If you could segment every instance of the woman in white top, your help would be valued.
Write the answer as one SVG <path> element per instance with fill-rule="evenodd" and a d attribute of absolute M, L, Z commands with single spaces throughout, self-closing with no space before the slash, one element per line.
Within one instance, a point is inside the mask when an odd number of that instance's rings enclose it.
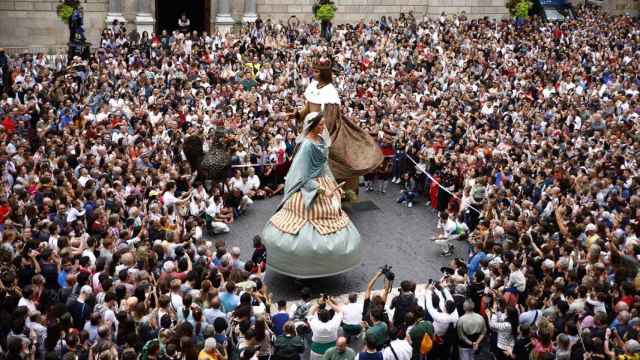
<path fill-rule="evenodd" d="M 487 317 L 490 319 L 489 324 L 490 329 L 497 333 L 497 348 L 498 350 L 495 355 L 499 359 L 506 359 L 510 358 L 508 354 L 512 352 L 515 345 L 515 340 L 518 334 L 519 318 L 519 314 L 515 307 L 511 306 L 507 306 L 505 310 L 499 311 L 495 302 L 492 310 L 487 309 Z"/>

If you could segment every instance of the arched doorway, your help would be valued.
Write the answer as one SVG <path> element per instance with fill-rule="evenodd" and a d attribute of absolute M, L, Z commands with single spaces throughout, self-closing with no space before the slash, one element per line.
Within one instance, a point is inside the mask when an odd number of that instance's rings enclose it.
<path fill-rule="evenodd" d="M 178 29 L 178 20 L 183 12 L 190 20 L 191 26 L 191 30 L 196 30 L 200 33 L 203 31 L 209 31 L 210 21 L 210 12 L 211 0 L 156 0 L 156 32 L 160 32 L 163 30 L 172 31 Z"/>

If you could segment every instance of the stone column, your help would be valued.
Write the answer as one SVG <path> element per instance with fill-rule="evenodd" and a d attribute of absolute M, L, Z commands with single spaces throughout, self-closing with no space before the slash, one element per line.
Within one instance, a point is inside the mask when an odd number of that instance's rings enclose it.
<path fill-rule="evenodd" d="M 249 22 L 255 22 L 257 18 L 256 4 L 256 0 L 245 0 L 244 13 L 242 20 L 242 21 L 246 23 Z"/>
<path fill-rule="evenodd" d="M 106 22 L 109 27 L 112 24 L 115 19 L 120 23 L 127 23 L 122 13 L 122 0 L 109 0 L 109 4 L 108 11 L 106 18 Z"/>
<path fill-rule="evenodd" d="M 215 18 L 215 22 L 216 30 L 220 32 L 221 34 L 225 34 L 229 32 L 235 22 L 231 15 L 231 11 L 230 0 L 217 0 L 217 13 Z"/>
<path fill-rule="evenodd" d="M 145 30 L 148 34 L 150 38 L 154 30 L 154 25 L 155 21 L 152 12 L 150 0 L 137 0 L 136 15 L 135 19 L 137 31 L 141 36 Z"/>

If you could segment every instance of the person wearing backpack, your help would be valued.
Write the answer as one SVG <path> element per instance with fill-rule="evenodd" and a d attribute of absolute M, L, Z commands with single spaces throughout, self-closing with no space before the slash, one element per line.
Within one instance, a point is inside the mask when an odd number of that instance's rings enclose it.
<path fill-rule="evenodd" d="M 400 283 L 400 294 L 393 298 L 391 304 L 391 309 L 394 309 L 393 322 L 394 327 L 401 329 L 403 328 L 405 316 L 408 312 L 413 312 L 417 305 L 417 300 L 414 293 L 415 287 L 415 283 L 405 280 Z"/>
<path fill-rule="evenodd" d="M 432 323 L 424 319 L 424 309 L 421 307 L 417 307 L 413 318 L 414 322 L 412 326 L 408 330 L 408 334 L 411 340 L 413 350 L 412 353 L 412 360 L 417 360 L 425 358 L 433 346 L 432 342 L 434 334 L 434 329 Z"/>
<path fill-rule="evenodd" d="M 302 300 L 296 307 L 293 313 L 292 320 L 295 321 L 306 321 L 308 311 L 311 307 L 311 291 L 308 287 L 304 287 L 301 291 L 300 295 Z"/>

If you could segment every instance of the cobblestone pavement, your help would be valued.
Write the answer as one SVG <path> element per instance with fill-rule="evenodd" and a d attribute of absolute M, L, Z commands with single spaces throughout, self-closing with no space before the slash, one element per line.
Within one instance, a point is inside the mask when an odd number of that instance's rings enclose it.
<path fill-rule="evenodd" d="M 438 278 L 440 274 L 440 267 L 445 265 L 452 259 L 439 256 L 440 248 L 429 239 L 436 234 L 437 220 L 436 212 L 425 206 L 425 201 L 421 199 L 411 208 L 396 202 L 399 192 L 399 186 L 391 184 L 386 194 L 365 192 L 361 190 L 360 201 L 371 201 L 379 208 L 374 210 L 347 210 L 350 217 L 361 233 L 364 257 L 360 266 L 344 274 L 327 278 L 306 280 L 302 283 L 276 273 L 267 271 L 266 281 L 275 299 L 298 299 L 298 292 L 301 285 L 309 286 L 315 294 L 322 292 L 334 295 L 355 291 L 364 291 L 370 278 L 380 266 L 387 264 L 391 265 L 396 276 L 395 286 L 399 286 L 399 282 L 404 279 L 410 279 L 418 283 L 426 283 L 429 278 Z M 266 222 L 273 213 L 281 197 L 276 197 L 271 199 L 255 202 L 245 215 L 235 222 L 230 233 L 213 237 L 225 239 L 228 247 L 239 246 L 243 254 L 250 255 L 252 250 L 252 238 L 259 233 Z M 467 246 L 463 243 L 455 242 L 457 256 L 462 255 Z M 382 287 L 382 281 L 378 281 L 376 288 Z"/>

